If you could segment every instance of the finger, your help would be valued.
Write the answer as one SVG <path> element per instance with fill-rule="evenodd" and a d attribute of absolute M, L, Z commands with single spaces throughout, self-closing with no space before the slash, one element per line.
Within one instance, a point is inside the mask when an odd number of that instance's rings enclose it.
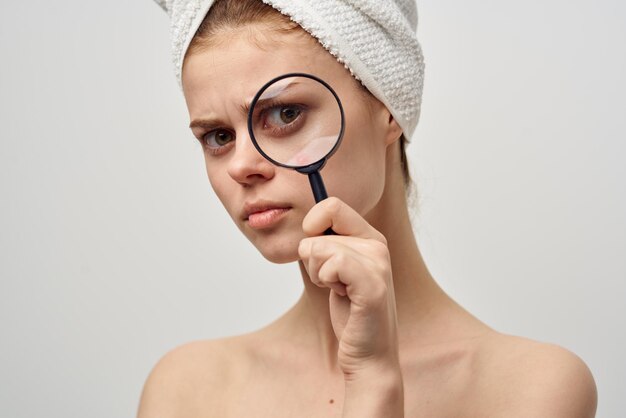
<path fill-rule="evenodd" d="M 329 237 L 309 238 L 307 243 L 302 245 L 303 255 L 309 260 L 309 264 L 312 268 L 309 274 L 314 274 L 313 280 L 319 285 L 332 288 L 339 293 L 345 285 L 346 293 L 350 300 L 362 307 L 380 307 L 387 302 L 392 285 L 388 253 L 385 246 L 379 242 L 372 241 L 371 249 L 365 254 L 356 251 L 350 247 L 334 241 L 325 239 Z M 343 286 L 335 284 L 340 282 Z"/>
<path fill-rule="evenodd" d="M 335 197 L 331 197 L 320 202 L 313 207 L 305 217 L 302 224 L 304 233 L 309 236 L 321 235 L 326 229 L 330 228 L 339 235 L 375 239 L 386 244 L 386 238 L 368 223 L 361 215 L 341 200 Z"/>
<path fill-rule="evenodd" d="M 339 275 L 339 268 L 351 268 L 348 264 L 352 264 L 352 260 L 346 261 L 346 257 L 336 256 L 332 256 L 324 262 L 320 267 L 318 271 L 318 279 L 322 284 L 331 289 L 340 296 L 347 296 L 347 292 L 346 285 L 341 282 Z"/>
<path fill-rule="evenodd" d="M 370 254 L 372 251 L 373 240 L 351 236 L 337 235 L 323 235 L 321 236 L 315 236 L 302 239 L 300 243 L 299 252 L 300 256 L 306 255 L 310 255 L 310 248 L 309 247 L 312 242 L 317 242 L 321 245 L 332 243 L 341 244 L 350 247 L 355 250 L 366 255 Z M 384 245 L 378 241 L 374 241 L 379 244 Z"/>
<path fill-rule="evenodd" d="M 366 261 L 367 257 L 355 250 L 349 245 L 344 244 L 338 240 L 326 239 L 329 237 L 315 237 L 302 240 L 298 250 L 311 281 L 318 286 L 330 288 L 343 296 L 346 295 L 345 285 L 339 279 L 337 272 L 340 269 L 351 268 L 355 267 L 354 260 Z M 357 239 L 350 237 L 343 237 L 345 242 L 349 240 L 356 241 L 366 241 L 362 239 Z"/>
<path fill-rule="evenodd" d="M 314 241 L 306 241 L 302 240 L 300 244 L 298 250 L 301 261 L 308 275 L 311 282 L 319 287 L 325 287 L 320 281 L 318 277 L 318 272 L 322 264 L 325 260 L 319 257 L 312 257 L 311 255 L 314 250 L 315 245 L 316 245 Z"/>

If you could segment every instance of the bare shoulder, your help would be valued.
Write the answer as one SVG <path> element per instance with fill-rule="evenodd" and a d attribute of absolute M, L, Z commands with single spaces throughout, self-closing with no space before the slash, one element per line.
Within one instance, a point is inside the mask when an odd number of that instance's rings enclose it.
<path fill-rule="evenodd" d="M 144 385 L 138 409 L 138 418 L 180 418 L 197 416 L 201 410 L 203 414 L 209 413 L 213 416 L 220 416 L 220 410 L 236 376 L 241 375 L 241 368 L 245 367 L 247 355 L 247 347 L 244 336 L 212 340 L 193 341 L 175 348 L 165 354 L 152 369 Z"/>
<path fill-rule="evenodd" d="M 542 343 L 524 338 L 495 333 L 483 342 L 479 361 L 484 372 L 476 389 L 490 396 L 482 396 L 488 401 L 485 405 L 491 413 L 509 417 L 556 417 L 583 418 L 594 417 L 597 403 L 597 394 L 595 382 L 589 369 L 582 359 L 570 351 L 557 345 Z"/>

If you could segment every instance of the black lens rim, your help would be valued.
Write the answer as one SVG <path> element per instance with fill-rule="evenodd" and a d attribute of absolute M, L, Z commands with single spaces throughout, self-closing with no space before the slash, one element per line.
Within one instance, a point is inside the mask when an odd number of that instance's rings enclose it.
<path fill-rule="evenodd" d="M 249 107 L 247 122 L 250 139 L 257 150 L 264 158 L 276 165 L 281 167 L 293 169 L 303 172 L 310 171 L 306 169 L 314 168 L 318 170 L 322 168 L 326 160 L 335 153 L 343 139 L 345 128 L 345 116 L 343 107 L 340 99 L 335 91 L 327 82 L 316 76 L 308 73 L 295 72 L 281 75 L 270 80 L 261 87 L 254 97 Z M 265 153 L 259 145 L 254 134 L 252 125 L 253 113 L 256 105 L 262 94 L 273 84 L 284 78 L 302 77 L 311 79 L 321 84 L 331 92 L 337 103 L 341 114 L 341 125 L 339 135 L 335 144 L 331 150 L 326 155 L 315 162 L 305 166 L 298 166 L 288 165 L 275 160 Z"/>

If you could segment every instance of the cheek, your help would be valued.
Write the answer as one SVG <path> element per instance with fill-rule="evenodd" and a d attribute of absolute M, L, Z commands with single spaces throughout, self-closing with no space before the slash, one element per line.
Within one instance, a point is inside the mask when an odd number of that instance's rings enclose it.
<path fill-rule="evenodd" d="M 372 210 L 379 201 L 383 193 L 385 183 L 384 168 L 380 167 L 377 162 L 366 156 L 352 155 L 349 164 L 343 164 L 338 160 L 333 174 L 332 183 L 329 193 L 337 196 L 362 215 L 364 215 Z"/>
<path fill-rule="evenodd" d="M 345 135 L 339 150 L 328 162 L 327 168 L 328 172 L 329 194 L 334 193 L 361 214 L 369 212 L 381 198 L 385 184 L 385 148 L 382 134 L 376 128 L 373 123 L 366 121 L 361 112 L 357 117 L 347 114 L 345 118 L 351 122 L 346 125 Z"/>
<path fill-rule="evenodd" d="M 211 186 L 214 192 L 231 217 L 233 216 L 233 202 L 234 180 L 227 174 L 226 167 L 211 161 L 210 165 L 205 158 L 205 166 L 208 179 Z"/>

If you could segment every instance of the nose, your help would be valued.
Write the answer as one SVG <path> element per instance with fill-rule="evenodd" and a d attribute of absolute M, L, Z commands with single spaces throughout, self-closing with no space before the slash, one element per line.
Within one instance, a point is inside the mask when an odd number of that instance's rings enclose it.
<path fill-rule="evenodd" d="M 274 165 L 265 159 L 258 151 L 255 147 L 249 135 L 247 129 L 240 129 L 236 134 L 235 146 L 231 155 L 227 169 L 228 173 L 235 181 L 244 186 L 250 186 L 270 179 L 274 176 L 275 170 Z"/>

